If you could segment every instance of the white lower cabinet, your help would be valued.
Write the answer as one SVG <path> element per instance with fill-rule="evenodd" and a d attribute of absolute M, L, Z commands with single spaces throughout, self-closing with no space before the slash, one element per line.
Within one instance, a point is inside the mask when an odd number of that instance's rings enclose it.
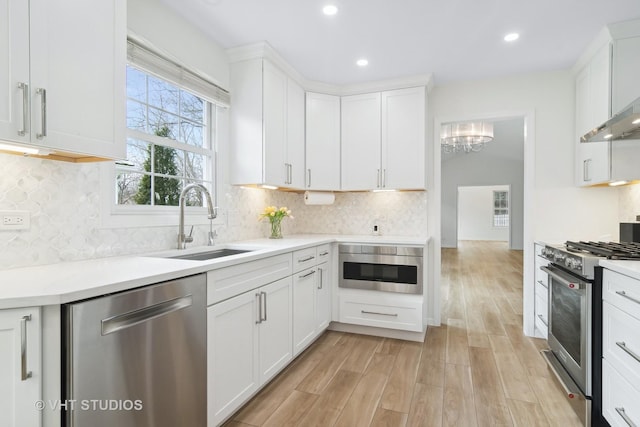
<path fill-rule="evenodd" d="M 353 289 L 340 289 L 339 303 L 340 317 L 340 322 L 350 324 L 418 332 L 423 332 L 422 317 L 423 319 L 423 295 L 416 295 Z"/>
<path fill-rule="evenodd" d="M 299 354 L 315 337 L 316 328 L 315 315 L 316 283 L 316 277 L 318 273 L 315 267 L 295 273 L 293 280 L 293 308 L 294 320 L 293 324 L 294 346 L 294 355 Z"/>
<path fill-rule="evenodd" d="M 208 425 L 213 426 L 219 425 L 253 394 L 262 385 L 288 364 L 292 357 L 291 322 L 292 318 L 291 307 L 291 276 L 209 307 L 207 315 L 208 363 Z"/>
<path fill-rule="evenodd" d="M 640 409 L 637 404 L 640 400 L 640 339 L 638 335 L 640 326 L 640 280 L 605 269 L 603 273 L 603 367 L 602 379 L 603 387 L 603 415 L 611 426 L 627 426 L 640 425 Z"/>
<path fill-rule="evenodd" d="M 293 320 L 294 356 L 298 355 L 328 327 L 331 320 L 331 288 L 332 284 L 329 263 L 331 253 L 329 245 L 322 245 L 312 249 L 316 252 L 314 258 L 317 265 L 295 273 L 293 277 Z M 294 265 L 297 253 L 303 251 L 297 251 L 294 255 Z M 312 254 L 308 254 L 303 259 L 309 258 Z"/>
<path fill-rule="evenodd" d="M 42 391 L 41 347 L 41 325 L 39 308 L 25 308 L 23 309 L 14 309 L 0 310 L 0 426 L 13 427 L 36 427 L 41 425 L 41 412 L 35 409 L 35 403 L 41 399 Z"/>
<path fill-rule="evenodd" d="M 547 273 L 540 269 L 542 267 L 548 265 L 549 262 L 541 256 L 542 249 L 544 245 L 536 243 L 535 246 L 535 266 L 534 277 L 535 281 L 534 285 L 535 293 L 535 300 L 534 311 L 535 317 L 534 321 L 535 329 L 535 336 L 546 339 L 548 335 L 548 280 Z"/>

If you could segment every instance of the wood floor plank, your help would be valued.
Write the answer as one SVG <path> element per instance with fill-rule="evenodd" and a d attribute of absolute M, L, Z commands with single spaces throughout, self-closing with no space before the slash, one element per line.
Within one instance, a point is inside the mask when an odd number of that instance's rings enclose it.
<path fill-rule="evenodd" d="M 378 407 L 378 408 L 370 425 L 372 427 L 405 427 L 406 425 L 408 414 L 385 409 Z"/>
<path fill-rule="evenodd" d="M 349 348 L 344 346 L 334 345 L 331 352 L 326 352 L 324 356 L 300 383 L 295 390 L 316 394 L 320 394 L 331 380 L 336 373 L 341 367 L 345 361 L 349 353 Z"/>
<path fill-rule="evenodd" d="M 447 341 L 446 362 L 449 364 L 469 365 L 469 357 L 468 348 L 469 350 L 468 338 L 465 321 L 461 319 L 455 319 L 451 318 L 447 320 Z"/>
<path fill-rule="evenodd" d="M 396 357 L 394 367 L 388 380 L 379 407 L 397 412 L 408 413 L 409 411 L 419 363 L 422 349 L 422 344 L 411 342 L 405 342 Z"/>
<path fill-rule="evenodd" d="M 523 335 L 521 326 L 515 325 L 505 325 L 505 329 L 510 339 L 515 352 L 524 366 L 528 375 L 531 376 L 539 376 L 550 377 L 551 374 L 548 369 L 547 365 L 539 351 L 532 341 Z"/>
<path fill-rule="evenodd" d="M 440 360 L 444 361 L 446 358 L 446 349 L 447 329 L 446 324 L 439 327 L 433 326 L 428 327 L 423 347 L 423 357 L 431 359 Z"/>
<path fill-rule="evenodd" d="M 420 427 L 424 426 L 433 427 L 438 427 L 442 426 L 444 392 L 444 388 L 417 383 L 414 390 L 412 402 L 408 417 L 407 424 L 408 427 Z"/>
<path fill-rule="evenodd" d="M 513 425 L 502 386 L 499 373 L 497 369 L 492 350 L 483 348 L 473 347 L 470 350 L 471 371 L 472 375 L 474 401 L 479 425 L 486 426 L 501 425 L 505 426 L 509 425 Z"/>
<path fill-rule="evenodd" d="M 265 427 L 285 427 L 298 425 L 299 421 L 313 404 L 318 397 L 317 395 L 294 390 L 289 396 L 267 420 L 263 425 Z"/>
<path fill-rule="evenodd" d="M 445 360 L 436 360 L 429 358 L 422 357 L 418 369 L 416 378 L 416 382 L 426 385 L 443 388 L 444 387 L 445 367 Z"/>
<path fill-rule="evenodd" d="M 365 373 L 379 373 L 388 376 L 391 372 L 395 363 L 396 355 L 376 353 L 373 356 L 367 368 Z"/>
<path fill-rule="evenodd" d="M 348 370 L 360 373 L 364 373 L 382 340 L 381 338 L 361 335 L 349 334 L 349 340 L 341 341 L 339 345 L 343 345 L 348 347 L 348 355 L 341 369 Z"/>
<path fill-rule="evenodd" d="M 403 341 L 397 339 L 385 338 L 376 350 L 377 353 L 393 355 L 397 355 L 402 347 Z"/>
<path fill-rule="evenodd" d="M 507 399 L 507 402 L 516 427 L 545 427 L 549 426 L 549 423 L 545 416 L 541 407 L 538 403 L 526 402 L 514 399 Z"/>
<path fill-rule="evenodd" d="M 365 427 L 369 426 L 377 409 L 378 403 L 384 389 L 387 379 L 387 375 L 372 372 L 364 375 L 351 395 L 335 424 L 336 427 Z"/>
<path fill-rule="evenodd" d="M 332 426 L 338 418 L 345 405 L 362 377 L 362 374 L 346 370 L 340 370 L 334 377 L 326 388 L 324 393 L 318 398 L 310 409 L 300 421 L 299 425 L 307 427 L 319 427 Z"/>
<path fill-rule="evenodd" d="M 470 427 L 477 426 L 477 420 L 470 367 L 463 365 L 447 363 L 445 369 L 445 383 L 443 403 L 443 420 L 442 425 L 456 427 L 461 426 Z"/>
<path fill-rule="evenodd" d="M 515 353 L 510 341 L 509 337 L 491 335 L 489 337 L 505 394 L 507 398 L 515 399 L 527 402 L 537 403 L 537 399 L 529 383 L 527 372 L 520 360 Z"/>

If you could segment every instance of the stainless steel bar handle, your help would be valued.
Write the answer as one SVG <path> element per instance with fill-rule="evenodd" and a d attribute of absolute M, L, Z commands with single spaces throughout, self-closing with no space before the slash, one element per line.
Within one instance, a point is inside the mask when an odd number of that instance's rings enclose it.
<path fill-rule="evenodd" d="M 629 427 L 637 427 L 637 426 L 628 416 L 625 411 L 624 407 L 615 407 L 616 411 Z"/>
<path fill-rule="evenodd" d="M 193 304 L 193 297 L 191 294 L 165 301 L 128 312 L 110 317 L 101 321 L 102 336 L 107 335 L 160 317 L 190 306 Z"/>
<path fill-rule="evenodd" d="M 316 270 L 311 270 L 311 271 L 303 275 L 298 276 L 300 279 L 308 277 L 316 273 Z"/>
<path fill-rule="evenodd" d="M 361 313 L 364 314 L 370 314 L 387 316 L 392 317 L 398 317 L 398 314 L 386 313 L 376 312 L 361 310 Z"/>
<path fill-rule="evenodd" d="M 307 173 L 308 177 L 307 182 L 307 187 L 311 187 L 311 169 L 307 169 Z"/>
<path fill-rule="evenodd" d="M 616 295 L 617 294 L 635 303 L 640 304 L 640 300 L 637 299 L 628 295 L 627 295 L 625 291 L 616 291 Z"/>
<path fill-rule="evenodd" d="M 23 316 L 20 322 L 21 332 L 21 380 L 24 381 L 32 377 L 32 372 L 27 370 L 27 327 L 26 322 L 32 319 L 31 315 Z"/>
<path fill-rule="evenodd" d="M 298 259 L 298 263 L 306 262 L 314 259 L 316 257 L 314 256 L 309 256 L 309 257 Z"/>
<path fill-rule="evenodd" d="M 258 302 L 258 320 L 254 323 L 259 324 L 262 322 L 263 313 L 262 312 L 262 292 L 260 292 L 255 294 L 256 297 Z"/>
<path fill-rule="evenodd" d="M 262 321 L 267 321 L 267 295 L 265 291 L 261 292 L 261 293 L 263 297 L 264 312 L 263 313 L 264 317 L 263 317 Z"/>
<path fill-rule="evenodd" d="M 18 82 L 18 88 L 22 90 L 22 128 L 17 131 L 18 135 L 22 136 L 26 135 L 28 127 L 29 121 L 29 84 L 22 82 Z"/>
<path fill-rule="evenodd" d="M 380 169 L 377 169 L 377 187 L 380 188 L 381 186 L 381 176 Z"/>
<path fill-rule="evenodd" d="M 41 133 L 36 134 L 37 139 L 42 139 L 47 136 L 47 106 L 46 93 L 46 89 L 42 88 L 38 88 L 35 92 L 41 96 Z"/>
<path fill-rule="evenodd" d="M 382 169 L 382 175 L 381 180 L 382 184 L 381 187 L 385 188 L 386 186 L 386 169 Z"/>
<path fill-rule="evenodd" d="M 327 251 L 323 251 L 325 252 L 322 252 L 318 255 L 321 256 L 325 256 L 329 254 L 329 252 Z"/>
<path fill-rule="evenodd" d="M 545 284 L 542 280 L 538 280 L 537 283 L 538 283 L 543 286 L 543 287 L 548 289 L 548 284 Z"/>
<path fill-rule="evenodd" d="M 589 175 L 589 166 L 592 160 L 593 159 L 587 159 L 583 161 L 583 180 L 586 181 L 590 181 L 591 179 L 591 177 Z"/>
<path fill-rule="evenodd" d="M 616 345 L 632 357 L 638 362 L 640 362 L 640 356 L 638 355 L 627 347 L 625 342 L 616 342 Z"/>
<path fill-rule="evenodd" d="M 323 287 L 323 272 L 321 268 L 318 268 L 319 274 L 320 274 L 319 283 L 317 289 L 320 289 L 320 291 Z"/>
<path fill-rule="evenodd" d="M 542 322 L 546 327 L 548 327 L 548 323 L 547 322 L 541 314 L 538 314 L 537 316 Z"/>
<path fill-rule="evenodd" d="M 564 278 L 548 267 L 547 266 L 543 266 L 539 268 L 557 280 L 567 287 L 574 290 L 579 290 L 584 289 L 584 284 L 580 282 L 575 282 L 569 281 Z"/>

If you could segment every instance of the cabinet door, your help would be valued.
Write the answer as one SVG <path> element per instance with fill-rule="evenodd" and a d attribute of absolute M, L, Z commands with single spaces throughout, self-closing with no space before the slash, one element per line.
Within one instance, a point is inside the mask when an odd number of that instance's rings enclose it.
<path fill-rule="evenodd" d="M 611 117 L 611 45 L 606 43 L 596 54 L 591 61 L 589 66 L 590 70 L 590 97 L 589 101 L 590 111 L 590 123 L 585 132 L 600 125 L 606 121 Z"/>
<path fill-rule="evenodd" d="M 306 97 L 306 166 L 307 170 L 306 183 L 306 188 L 313 190 L 340 190 L 340 97 L 336 96 L 313 93 L 307 92 Z"/>
<path fill-rule="evenodd" d="M 260 384 L 265 383 L 289 363 L 292 358 L 292 278 L 288 277 L 258 289 L 262 294 L 262 306 L 263 320 L 259 324 L 259 356 Z"/>
<path fill-rule="evenodd" d="M 331 288 L 332 284 L 330 271 L 329 267 L 329 263 L 323 263 L 317 266 L 318 273 L 316 289 L 316 336 L 327 328 L 331 320 Z"/>
<path fill-rule="evenodd" d="M 381 97 L 382 118 L 381 122 L 382 138 L 382 174 L 381 179 L 382 187 L 388 189 L 425 189 L 425 113 L 426 96 L 424 87 L 411 88 L 382 92 Z"/>
<path fill-rule="evenodd" d="M 610 181 L 611 174 L 610 158 L 610 142 L 583 143 L 577 144 L 576 151 L 578 161 L 576 165 L 577 169 L 578 186 L 588 186 Z"/>
<path fill-rule="evenodd" d="M 293 338 L 294 356 L 299 354 L 315 337 L 316 324 L 315 313 L 315 294 L 317 271 L 314 267 L 294 274 L 293 279 Z"/>
<path fill-rule="evenodd" d="M 342 139 L 341 176 L 342 181 L 341 186 L 343 190 L 368 190 L 380 188 L 381 170 L 380 162 L 381 146 L 380 111 L 381 100 L 380 93 L 367 94 L 341 97 L 341 135 Z"/>
<path fill-rule="evenodd" d="M 258 319 L 257 312 L 259 295 L 259 291 L 251 291 L 209 307 L 207 311 L 207 359 L 208 419 L 210 425 L 217 425 L 234 411 L 258 389 L 260 382 L 260 378 L 258 370 Z"/>
<path fill-rule="evenodd" d="M 289 168 L 287 186 L 300 189 L 304 188 L 305 174 L 305 94 L 303 88 L 289 78 L 287 84 L 287 141 L 286 162 Z"/>
<path fill-rule="evenodd" d="M 616 40 L 613 47 L 612 82 L 612 113 L 615 114 L 619 112 L 630 103 L 640 96 L 640 79 L 637 78 L 640 74 L 640 37 L 631 37 L 623 39 Z"/>
<path fill-rule="evenodd" d="M 287 107 L 287 76 L 267 61 L 263 61 L 263 133 L 264 178 L 264 183 L 283 187 L 288 182 L 288 169 L 286 163 L 286 139 L 287 125 L 286 121 Z"/>
<path fill-rule="evenodd" d="M 45 146 L 78 153 L 115 158 L 125 158 L 125 75 L 126 53 L 126 3 L 118 0 L 108 0 L 97 2 L 81 2 L 70 0 L 30 0 L 31 20 L 31 102 L 32 142 Z"/>
<path fill-rule="evenodd" d="M 41 338 L 40 315 L 39 309 L 20 309 L 0 310 L 0 425 L 10 427 L 41 426 L 41 413 L 34 407 L 34 403 L 41 399 Z M 26 349 L 25 360 L 21 358 L 22 348 Z"/>
<path fill-rule="evenodd" d="M 3 59 L 0 63 L 0 139 L 21 142 L 28 142 L 30 137 L 29 122 L 29 89 L 23 85 L 29 85 L 29 2 L 22 0 L 0 0 L 0 51 L 0 55 Z"/>
<path fill-rule="evenodd" d="M 591 123 L 590 114 L 591 109 L 589 93 L 590 92 L 589 81 L 590 71 L 588 65 L 576 75 L 575 86 L 576 95 L 575 102 L 575 120 L 576 142 L 579 143 L 579 138 L 595 126 Z"/>

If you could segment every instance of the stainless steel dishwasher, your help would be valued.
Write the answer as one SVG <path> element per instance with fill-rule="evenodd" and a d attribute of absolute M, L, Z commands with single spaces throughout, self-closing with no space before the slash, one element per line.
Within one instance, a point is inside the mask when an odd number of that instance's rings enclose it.
<path fill-rule="evenodd" d="M 62 412 L 63 424 L 70 427 L 145 427 L 206 426 L 206 276 L 201 274 L 65 305 L 63 336 L 65 356 L 63 360 L 63 392 L 65 407 Z"/>

